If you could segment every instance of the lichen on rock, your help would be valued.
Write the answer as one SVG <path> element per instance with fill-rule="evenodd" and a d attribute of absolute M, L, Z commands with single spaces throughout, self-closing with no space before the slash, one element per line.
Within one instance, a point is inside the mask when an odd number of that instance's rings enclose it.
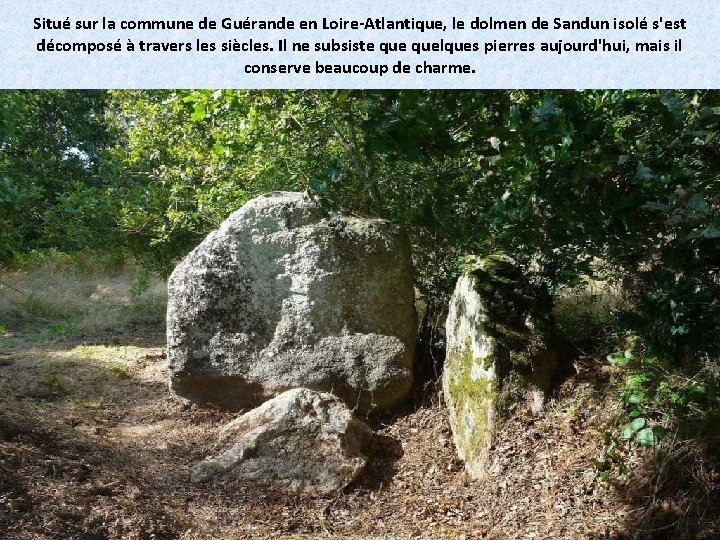
<path fill-rule="evenodd" d="M 196 464 L 191 471 L 190 477 L 193 482 L 210 482 L 222 475 L 232 475 L 245 480 L 269 482 L 293 492 L 324 495 L 344 488 L 356 477 L 366 464 L 366 452 L 373 433 L 367 425 L 355 417 L 342 401 L 330 394 L 300 388 L 287 391 L 229 422 L 220 432 L 219 440 L 225 447 L 218 455 L 209 457 Z"/>
<path fill-rule="evenodd" d="M 404 400 L 411 389 L 417 322 L 414 304 L 413 274 L 409 240 L 402 228 L 386 220 L 329 215 L 307 193 L 277 192 L 253 199 L 227 219 L 178 265 L 168 281 L 168 354 L 171 392 L 180 397 L 199 404 L 217 404 L 233 410 L 254 407 L 286 390 L 299 387 L 335 393 L 349 406 L 365 410 L 390 407 Z"/>
<path fill-rule="evenodd" d="M 447 352 L 443 376 L 443 391 L 448 410 L 455 446 L 470 475 L 477 478 L 483 476 L 494 429 L 502 412 L 514 408 L 515 403 L 526 404 L 535 413 L 540 412 L 548 395 L 556 381 L 560 365 L 559 353 L 556 348 L 552 318 L 542 312 L 522 271 L 510 258 L 503 255 L 492 255 L 488 257 L 470 259 L 465 273 L 459 279 L 451 300 L 446 324 Z"/>

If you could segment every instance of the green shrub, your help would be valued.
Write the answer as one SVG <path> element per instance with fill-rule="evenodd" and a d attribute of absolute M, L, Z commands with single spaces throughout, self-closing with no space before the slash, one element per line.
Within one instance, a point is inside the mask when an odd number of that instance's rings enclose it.
<path fill-rule="evenodd" d="M 640 352 L 635 353 L 630 349 L 608 355 L 608 360 L 620 370 L 621 384 L 619 396 L 627 414 L 628 420 L 619 437 L 624 440 L 632 440 L 651 447 L 669 435 L 676 439 L 703 438 L 718 439 L 717 429 L 720 416 L 720 360 L 706 355 L 693 359 L 688 359 L 680 366 L 671 366 L 659 357 Z"/>

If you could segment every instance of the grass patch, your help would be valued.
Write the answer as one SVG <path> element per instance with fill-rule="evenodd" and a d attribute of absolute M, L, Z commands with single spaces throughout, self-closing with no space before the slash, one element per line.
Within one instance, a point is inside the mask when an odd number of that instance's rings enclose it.
<path fill-rule="evenodd" d="M 70 355 L 76 358 L 84 360 L 95 359 L 104 359 L 111 360 L 115 358 L 127 358 L 131 356 L 136 356 L 142 353 L 145 349 L 133 346 L 120 346 L 98 345 L 79 345 L 74 347 L 69 351 Z"/>
<path fill-rule="evenodd" d="M 121 334 L 140 326 L 148 326 L 161 332 L 164 327 L 166 304 L 166 286 L 163 281 L 149 276 L 135 266 L 126 265 L 108 272 L 102 263 L 93 264 L 87 257 L 68 256 L 58 253 L 28 255 L 27 260 L 19 261 L 12 270 L 0 271 L 0 338 L 11 328 L 16 335 L 32 336 L 31 341 L 40 342 L 62 337 L 91 337 L 112 334 Z"/>
<path fill-rule="evenodd" d="M 64 306 L 50 299 L 42 297 L 34 292 L 23 297 L 16 305 L 16 311 L 21 320 L 30 321 L 46 320 L 64 318 L 73 314 L 68 312 L 67 305 Z"/>
<path fill-rule="evenodd" d="M 111 404 L 112 400 L 106 395 L 102 394 L 103 395 L 69 399 L 64 402 L 71 407 L 78 408 L 101 409 Z"/>
<path fill-rule="evenodd" d="M 46 342 L 65 337 L 69 337 L 78 333 L 78 328 L 76 324 L 71 322 L 54 322 L 47 328 L 39 332 L 30 334 L 27 339 L 32 342 Z"/>
<path fill-rule="evenodd" d="M 33 400 L 34 405 L 41 409 L 50 410 L 56 410 L 58 407 L 58 403 L 50 399 L 43 398 Z"/>
<path fill-rule="evenodd" d="M 47 373 L 42 376 L 41 381 L 42 383 L 55 393 L 61 393 L 65 391 L 67 387 L 67 379 L 54 372 L 50 372 L 52 373 Z"/>
<path fill-rule="evenodd" d="M 54 248 L 35 250 L 28 253 L 14 253 L 8 267 L 14 270 L 34 270 L 38 268 L 42 268 L 53 272 L 70 270 L 81 274 L 122 272 L 127 266 L 127 259 L 120 253 L 87 250 L 79 252 L 65 253 Z"/>
<path fill-rule="evenodd" d="M 103 368 L 105 373 L 109 376 L 114 377 L 120 379 L 125 379 L 129 378 L 129 371 L 127 365 L 120 362 L 109 362 Z"/>
<path fill-rule="evenodd" d="M 120 347 L 116 347 L 100 345 L 79 345 L 70 350 L 70 354 L 74 357 L 85 360 L 104 357 L 115 353 L 121 349 Z"/>

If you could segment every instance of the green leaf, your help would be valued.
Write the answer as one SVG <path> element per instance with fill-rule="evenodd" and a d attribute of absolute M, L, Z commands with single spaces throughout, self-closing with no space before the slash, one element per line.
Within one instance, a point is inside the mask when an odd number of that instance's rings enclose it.
<path fill-rule="evenodd" d="M 630 440 L 635 432 L 630 425 L 626 425 L 621 432 L 619 438 L 624 441 Z"/>
<path fill-rule="evenodd" d="M 711 213 L 711 208 L 707 203 L 702 195 L 696 193 L 690 197 L 687 203 L 687 207 L 697 212 L 704 214 Z"/>
<path fill-rule="evenodd" d="M 213 154 L 220 157 L 224 156 L 226 153 L 226 147 L 221 143 L 218 142 L 213 145 L 212 150 Z"/>
<path fill-rule="evenodd" d="M 205 118 L 206 114 L 205 108 L 203 104 L 197 104 L 194 109 L 193 113 L 191 115 L 191 120 L 198 122 L 202 121 Z"/>
<path fill-rule="evenodd" d="M 649 180 L 655 178 L 653 172 L 650 168 L 646 166 L 641 163 L 638 166 L 636 170 L 636 175 L 635 175 L 638 180 Z"/>
<path fill-rule="evenodd" d="M 648 202 L 640 207 L 640 209 L 652 211 L 667 212 L 670 210 L 670 206 L 659 202 Z"/>
<path fill-rule="evenodd" d="M 310 189 L 316 192 L 322 192 L 327 190 L 327 183 L 320 179 L 316 178 L 312 178 L 309 182 Z"/>
<path fill-rule="evenodd" d="M 671 335 L 685 335 L 689 333 L 689 327 L 686 325 L 680 325 L 678 326 L 672 326 L 670 327 L 670 331 Z"/>
<path fill-rule="evenodd" d="M 549 116 L 555 113 L 557 105 L 557 99 L 551 96 L 547 96 L 544 100 L 542 106 L 538 108 L 534 111 L 537 116 L 542 117 Z"/>
<path fill-rule="evenodd" d="M 633 436 L 638 430 L 642 430 L 645 426 L 646 422 L 645 418 L 636 418 L 631 422 L 625 425 L 620 435 L 620 440 L 630 440 Z"/>
<path fill-rule="evenodd" d="M 657 444 L 658 440 L 655 434 L 651 428 L 645 428 L 638 431 L 635 435 L 635 440 L 640 444 L 646 446 L 654 446 Z"/>
<path fill-rule="evenodd" d="M 713 224 L 711 224 L 701 233 L 703 238 L 711 239 L 720 237 L 720 226 Z"/>
<path fill-rule="evenodd" d="M 612 364 L 622 366 L 629 364 L 630 358 L 626 357 L 624 353 L 617 352 L 613 352 L 607 356 L 607 360 Z"/>

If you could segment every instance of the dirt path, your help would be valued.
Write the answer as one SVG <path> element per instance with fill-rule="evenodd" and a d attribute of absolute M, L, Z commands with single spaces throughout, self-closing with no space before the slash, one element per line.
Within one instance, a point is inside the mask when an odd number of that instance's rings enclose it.
<path fill-rule="evenodd" d="M 422 394 L 422 405 L 410 406 L 397 416 L 369 419 L 377 430 L 370 464 L 356 484 L 334 497 L 319 499 L 293 497 L 260 485 L 240 484 L 228 478 L 209 485 L 195 486 L 187 481 L 190 466 L 215 450 L 215 431 L 232 417 L 222 411 L 184 407 L 168 397 L 162 335 L 147 335 L 108 345 L 86 345 L 73 342 L 31 343 L 19 339 L 3 344 L 0 356 L 0 537 L 11 539 L 62 538 L 102 539 L 317 538 L 569 538 L 623 538 L 639 512 L 617 489 L 599 479 L 593 460 L 602 460 L 602 426 L 612 412 L 603 396 L 602 373 L 582 370 L 577 377 L 567 382 L 545 416 L 538 418 L 515 414 L 504 424 L 495 443 L 489 478 L 480 482 L 470 482 L 454 454 L 447 421 L 437 394 L 430 390 Z"/>

